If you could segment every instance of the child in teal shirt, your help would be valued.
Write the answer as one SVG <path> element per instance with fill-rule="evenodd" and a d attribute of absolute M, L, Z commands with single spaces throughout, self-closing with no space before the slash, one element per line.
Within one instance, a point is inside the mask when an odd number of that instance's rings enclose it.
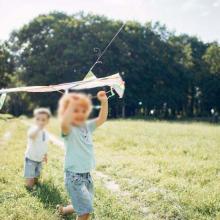
<path fill-rule="evenodd" d="M 59 102 L 59 112 L 60 122 L 65 148 L 65 162 L 64 166 L 65 172 L 65 185 L 71 200 L 72 204 L 65 207 L 58 206 L 58 211 L 63 215 L 76 212 L 78 220 L 88 220 L 91 212 L 93 211 L 93 199 L 94 195 L 92 178 L 90 173 L 95 166 L 95 162 L 92 138 L 93 131 L 107 120 L 108 110 L 108 99 L 104 91 L 101 91 L 96 95 L 101 103 L 101 108 L 98 117 L 92 120 L 88 120 L 92 108 L 92 104 L 90 98 L 84 94 L 78 93 L 72 93 L 64 95 Z"/>

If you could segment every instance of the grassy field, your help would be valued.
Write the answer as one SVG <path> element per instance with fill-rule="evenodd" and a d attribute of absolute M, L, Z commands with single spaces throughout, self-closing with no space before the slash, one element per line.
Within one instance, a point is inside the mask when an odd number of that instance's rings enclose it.
<path fill-rule="evenodd" d="M 97 220 L 126 220 L 141 219 L 159 220 L 172 219 L 207 220 L 220 219 L 220 127 L 203 123 L 179 123 L 132 121 L 110 121 L 95 132 L 94 140 L 96 148 L 97 164 L 97 171 L 117 183 L 120 188 L 115 193 L 106 188 L 105 182 L 94 173 L 96 189 L 95 204 L 95 212 L 92 219 Z M 41 185 L 31 194 L 24 189 L 22 176 L 23 168 L 23 155 L 25 148 L 25 142 L 26 126 L 18 119 L 12 119 L 7 121 L 0 120 L 0 146 L 1 150 L 0 159 L 1 163 L 0 182 L 0 220 L 7 220 L 23 219 L 28 220 L 36 219 L 43 220 L 54 220 L 59 219 L 55 212 L 56 203 L 69 203 L 64 187 L 62 167 L 63 151 L 58 147 L 50 145 L 49 161 L 44 170 L 41 181 Z M 57 120 L 52 120 L 48 130 L 59 135 Z M 9 131 L 12 136 L 5 135 Z M 66 219 L 73 219 L 73 215 Z"/>

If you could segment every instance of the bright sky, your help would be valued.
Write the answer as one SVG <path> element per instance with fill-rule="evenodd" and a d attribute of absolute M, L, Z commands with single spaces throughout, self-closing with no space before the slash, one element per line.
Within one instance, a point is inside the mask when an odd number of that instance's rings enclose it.
<path fill-rule="evenodd" d="M 81 11 L 96 13 L 105 15 L 111 18 L 126 20 L 129 19 L 134 19 L 141 22 L 152 21 L 159 21 L 167 26 L 171 30 L 176 30 L 177 33 L 186 33 L 197 36 L 206 42 L 217 40 L 220 42 L 220 0 L 0 0 L 0 40 L 4 40 L 8 38 L 10 32 L 14 29 L 20 28 L 23 24 L 27 23 L 36 16 L 43 13 L 47 13 L 55 10 L 58 11 L 62 11 L 71 14 Z"/>

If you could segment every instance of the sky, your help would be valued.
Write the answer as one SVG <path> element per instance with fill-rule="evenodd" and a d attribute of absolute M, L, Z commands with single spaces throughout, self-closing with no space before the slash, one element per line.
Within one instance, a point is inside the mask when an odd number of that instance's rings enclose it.
<path fill-rule="evenodd" d="M 0 0 L 0 40 L 6 40 L 12 30 L 21 28 L 25 24 L 40 14 L 48 13 L 52 11 L 60 11 L 65 12 L 68 14 L 73 14 L 80 11 L 96 13 L 115 19 L 128 20 L 135 20 L 143 23 L 151 21 L 159 21 L 167 26 L 169 30 L 176 31 L 177 34 L 184 33 L 197 36 L 202 40 L 206 42 L 216 41 L 220 42 L 220 0 Z"/>

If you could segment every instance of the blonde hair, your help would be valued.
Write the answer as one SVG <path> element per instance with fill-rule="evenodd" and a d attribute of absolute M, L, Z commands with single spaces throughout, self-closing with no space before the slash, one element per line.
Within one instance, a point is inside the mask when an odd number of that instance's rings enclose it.
<path fill-rule="evenodd" d="M 46 114 L 48 117 L 49 119 L 51 116 L 51 112 L 49 108 L 37 108 L 35 109 L 34 109 L 33 113 L 34 117 L 40 114 Z"/>
<path fill-rule="evenodd" d="M 60 98 L 59 102 L 58 111 L 58 115 L 61 116 L 63 116 L 62 115 L 66 109 L 69 103 L 70 99 L 74 99 L 78 101 L 78 105 L 82 106 L 83 107 L 87 110 L 88 116 L 91 113 L 92 109 L 92 105 L 91 98 L 87 95 L 83 93 L 68 93 L 70 94 L 65 94 Z"/>

